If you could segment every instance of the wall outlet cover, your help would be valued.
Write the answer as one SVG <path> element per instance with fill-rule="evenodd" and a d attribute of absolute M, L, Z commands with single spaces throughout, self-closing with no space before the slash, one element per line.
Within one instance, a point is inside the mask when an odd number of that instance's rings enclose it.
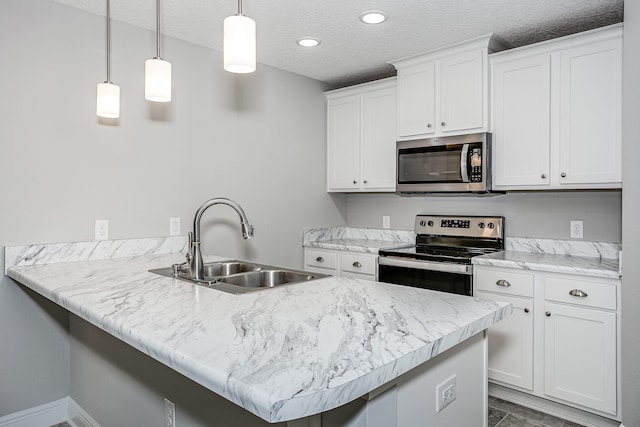
<path fill-rule="evenodd" d="M 457 395 L 456 375 L 454 374 L 448 378 L 444 381 L 436 386 L 436 412 L 439 412 L 449 405 L 455 400 Z"/>
<path fill-rule="evenodd" d="M 171 217 L 169 223 L 169 228 L 170 236 L 176 236 L 180 235 L 181 231 L 181 221 L 180 217 Z"/>
<path fill-rule="evenodd" d="M 383 216 L 383 229 L 390 229 L 390 216 Z"/>
<path fill-rule="evenodd" d="M 175 427 L 175 404 L 171 401 L 166 398 L 164 400 L 165 423 L 165 427 Z"/>
<path fill-rule="evenodd" d="M 582 239 L 583 237 L 583 221 L 579 220 L 574 220 L 570 221 L 570 237 L 573 238 Z"/>
<path fill-rule="evenodd" d="M 109 230 L 108 232 L 109 226 L 109 221 L 107 220 L 95 220 L 95 240 L 108 240 Z"/>

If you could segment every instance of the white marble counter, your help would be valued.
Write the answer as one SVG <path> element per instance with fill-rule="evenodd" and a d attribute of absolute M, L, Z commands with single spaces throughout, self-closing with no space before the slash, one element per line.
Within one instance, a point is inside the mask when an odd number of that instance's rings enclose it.
<path fill-rule="evenodd" d="M 471 262 L 475 265 L 481 265 L 501 267 L 548 272 L 552 272 L 584 275 L 593 277 L 616 278 L 621 278 L 618 260 L 617 258 L 607 258 L 576 256 L 555 254 L 528 252 L 507 250 L 487 255 L 473 257 Z"/>
<path fill-rule="evenodd" d="M 415 245 L 415 233 L 403 230 L 375 229 L 356 228 L 346 227 L 328 227 L 326 228 L 312 228 L 303 230 L 303 247 L 307 247 L 358 252 L 372 253 L 377 254 L 380 249 L 386 249 L 410 246 Z"/>
<path fill-rule="evenodd" d="M 111 258 L 80 261 L 41 264 L 39 255 L 50 253 L 44 244 L 36 251 L 28 252 L 31 247 L 8 248 L 6 254 L 30 254 L 27 266 L 7 259 L 9 276 L 86 320 L 211 390 L 270 422 L 286 421 L 324 412 L 360 397 L 494 324 L 511 312 L 509 304 L 401 286 L 334 277 L 240 295 L 225 293 L 147 272 L 152 268 L 165 267 L 185 259 L 181 253 L 160 254 L 144 250 L 132 251 L 137 255 Z"/>

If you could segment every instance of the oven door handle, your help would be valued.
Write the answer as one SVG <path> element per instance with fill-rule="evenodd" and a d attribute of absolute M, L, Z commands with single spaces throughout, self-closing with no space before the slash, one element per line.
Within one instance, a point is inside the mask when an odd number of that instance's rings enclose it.
<path fill-rule="evenodd" d="M 425 261 L 415 261 L 397 257 L 388 257 L 380 256 L 377 264 L 385 266 L 399 267 L 423 270 L 436 271 L 469 275 L 473 275 L 473 269 L 472 265 L 460 264 L 445 263 Z"/>
<path fill-rule="evenodd" d="M 462 182 L 467 183 L 469 182 L 468 169 L 468 156 L 469 144 L 463 144 L 462 149 L 460 160 L 461 175 L 462 181 Z"/>

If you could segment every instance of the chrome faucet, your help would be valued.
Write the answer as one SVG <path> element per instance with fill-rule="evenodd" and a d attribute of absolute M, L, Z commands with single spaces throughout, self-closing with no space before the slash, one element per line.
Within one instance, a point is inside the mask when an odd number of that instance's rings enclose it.
<path fill-rule="evenodd" d="M 196 280 L 203 280 L 203 275 L 204 271 L 202 254 L 200 246 L 201 245 L 200 236 L 200 226 L 201 218 L 205 211 L 210 207 L 217 204 L 224 204 L 233 208 L 238 214 L 240 218 L 243 238 L 246 239 L 253 237 L 253 228 L 249 222 L 242 208 L 234 201 L 224 198 L 215 198 L 205 201 L 196 212 L 194 219 L 193 233 L 189 233 L 190 243 L 190 249 L 187 255 L 187 261 L 189 262 L 191 279 Z"/>

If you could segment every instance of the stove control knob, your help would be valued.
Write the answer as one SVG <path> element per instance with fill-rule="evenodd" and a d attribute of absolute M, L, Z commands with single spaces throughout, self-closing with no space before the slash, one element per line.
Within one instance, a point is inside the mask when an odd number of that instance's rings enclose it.
<path fill-rule="evenodd" d="M 434 226 L 434 222 L 430 220 L 430 222 L 429 220 L 427 224 L 429 227 L 433 227 Z"/>
<path fill-rule="evenodd" d="M 493 229 L 495 227 L 494 223 L 491 223 L 491 222 L 487 224 L 487 226 L 489 229 Z"/>
<path fill-rule="evenodd" d="M 481 221 L 478 225 L 478 226 L 480 229 L 484 229 L 485 228 L 485 224 L 482 222 Z"/>
<path fill-rule="evenodd" d="M 424 227 L 426 225 L 426 221 L 422 220 L 421 220 L 419 224 Z"/>

